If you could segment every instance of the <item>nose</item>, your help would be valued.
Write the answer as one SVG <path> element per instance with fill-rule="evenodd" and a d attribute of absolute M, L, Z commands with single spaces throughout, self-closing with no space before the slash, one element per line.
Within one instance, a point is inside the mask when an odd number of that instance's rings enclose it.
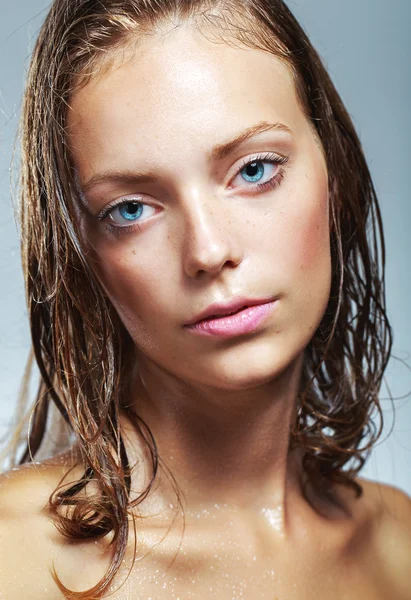
<path fill-rule="evenodd" d="M 204 277 L 206 273 L 214 277 L 225 267 L 233 268 L 239 265 L 243 259 L 243 252 L 239 238 L 226 211 L 221 208 L 222 199 L 214 202 L 205 204 L 199 201 L 190 205 L 190 209 L 186 211 L 184 226 L 183 267 L 186 275 L 192 278 Z"/>

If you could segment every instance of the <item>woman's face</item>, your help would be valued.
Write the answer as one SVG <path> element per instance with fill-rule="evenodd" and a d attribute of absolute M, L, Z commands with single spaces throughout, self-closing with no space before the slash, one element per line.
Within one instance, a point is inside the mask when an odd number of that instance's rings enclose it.
<path fill-rule="evenodd" d="M 227 389 L 244 389 L 272 380 L 303 352 L 321 320 L 329 298 L 331 275 L 327 170 L 320 146 L 297 101 L 291 73 L 279 59 L 257 50 L 235 48 L 206 40 L 187 26 L 165 35 L 161 40 L 153 37 L 130 60 L 91 79 L 87 85 L 75 93 L 69 113 L 69 143 L 83 193 L 82 230 L 91 264 L 137 347 L 140 366 L 171 373 L 183 381 Z M 264 308 L 246 312 L 233 324 L 227 321 L 194 329 L 186 326 L 213 303 L 225 304 L 237 299 L 262 303 L 276 300 Z M 234 145 L 226 143 L 263 123 L 261 128 Z"/>

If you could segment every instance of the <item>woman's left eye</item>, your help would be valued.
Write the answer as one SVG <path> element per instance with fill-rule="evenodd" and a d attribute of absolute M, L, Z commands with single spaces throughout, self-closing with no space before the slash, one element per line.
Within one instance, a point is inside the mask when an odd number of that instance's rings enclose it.
<path fill-rule="evenodd" d="M 283 157 L 273 154 L 266 155 L 261 155 L 245 162 L 238 172 L 233 181 L 241 176 L 242 180 L 254 185 L 251 185 L 251 189 L 256 188 L 260 190 L 268 188 L 272 188 L 279 184 L 284 175 L 284 168 L 280 168 L 288 162 L 288 157 Z M 249 188 L 249 185 L 239 187 Z"/>

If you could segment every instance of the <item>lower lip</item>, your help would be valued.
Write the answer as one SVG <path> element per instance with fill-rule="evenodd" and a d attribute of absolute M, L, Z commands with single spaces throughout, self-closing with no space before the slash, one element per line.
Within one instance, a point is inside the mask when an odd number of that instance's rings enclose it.
<path fill-rule="evenodd" d="M 251 333 L 255 331 L 264 320 L 272 311 L 276 305 L 277 301 L 249 307 L 232 315 L 208 320 L 204 320 L 190 326 L 186 326 L 187 329 L 198 334 L 208 336 L 216 336 L 226 338 Z"/>

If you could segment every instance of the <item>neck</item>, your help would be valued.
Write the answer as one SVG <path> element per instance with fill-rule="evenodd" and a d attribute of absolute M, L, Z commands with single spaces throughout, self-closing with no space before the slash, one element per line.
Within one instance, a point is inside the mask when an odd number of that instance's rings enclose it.
<path fill-rule="evenodd" d="M 277 514 L 284 514 L 288 496 L 300 489 L 301 473 L 301 454 L 289 452 L 290 428 L 294 422 L 302 361 L 300 356 L 286 371 L 273 381 L 249 390 L 219 390 L 194 387 L 180 381 L 150 365 L 139 363 L 140 385 L 134 386 L 134 399 L 130 409 L 146 422 L 154 436 L 162 463 L 170 470 L 184 496 L 189 510 L 194 512 L 208 507 L 224 505 L 243 510 L 271 510 L 275 507 Z M 164 486 L 157 492 L 164 494 L 164 502 L 170 502 L 170 497 Z"/>

